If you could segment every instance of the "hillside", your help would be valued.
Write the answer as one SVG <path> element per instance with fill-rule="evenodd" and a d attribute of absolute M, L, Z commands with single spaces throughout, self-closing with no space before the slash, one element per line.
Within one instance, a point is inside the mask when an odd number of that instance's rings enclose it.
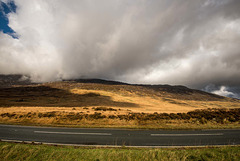
<path fill-rule="evenodd" d="M 182 86 L 158 85 L 136 85 L 98 79 L 83 79 L 44 83 L 40 84 L 33 84 L 27 81 L 21 84 L 18 80 L 22 77 L 6 77 L 9 81 L 1 81 L 0 96 L 0 123 L 9 123 L 41 125 L 68 125 L 82 127 L 116 127 L 145 128 L 216 128 L 220 127 L 222 128 L 231 127 L 235 128 L 239 127 L 240 113 L 240 100 L 216 95 L 198 90 L 192 89 Z M 199 126 L 199 122 L 204 123 L 204 125 Z M 211 124 L 206 124 L 208 122 Z"/>
<path fill-rule="evenodd" d="M 122 109 L 121 113 L 128 111 L 137 112 L 145 112 L 149 113 L 158 112 L 174 113 L 191 111 L 196 109 L 217 108 L 236 108 L 240 107 L 240 100 L 220 96 L 198 90 L 192 89 L 182 86 L 158 85 L 133 85 L 119 82 L 102 80 L 100 79 L 82 79 L 67 81 L 38 84 L 31 84 L 28 82 L 24 82 L 25 85 L 22 85 L 12 78 L 12 86 L 7 86 L 0 90 L 0 107 L 76 107 L 102 107 L 120 108 Z"/>
<path fill-rule="evenodd" d="M 35 83 L 31 83 L 30 79 L 28 77 L 21 75 L 13 74 L 15 75 L 6 75 L 0 74 L 0 88 L 3 88 L 10 87 L 14 85 L 28 85 L 33 84 Z"/>

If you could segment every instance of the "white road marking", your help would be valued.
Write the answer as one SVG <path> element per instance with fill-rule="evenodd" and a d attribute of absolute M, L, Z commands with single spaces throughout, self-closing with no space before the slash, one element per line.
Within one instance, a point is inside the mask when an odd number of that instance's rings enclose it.
<path fill-rule="evenodd" d="M 77 135 L 103 135 L 108 136 L 113 134 L 110 133 L 84 133 L 70 132 L 59 132 L 45 131 L 34 131 L 34 133 L 39 133 L 54 134 L 62 134 Z"/>
<path fill-rule="evenodd" d="M 215 133 L 211 134 L 151 134 L 151 136 L 219 136 L 224 134 L 222 133 Z"/>

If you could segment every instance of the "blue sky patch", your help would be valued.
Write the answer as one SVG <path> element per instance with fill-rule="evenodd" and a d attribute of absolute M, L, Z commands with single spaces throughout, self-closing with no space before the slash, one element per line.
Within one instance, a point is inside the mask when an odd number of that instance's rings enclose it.
<path fill-rule="evenodd" d="M 8 34 L 14 38 L 17 38 L 16 35 L 15 31 L 11 28 L 8 26 L 9 22 L 7 15 L 8 14 L 11 12 L 16 12 L 16 8 L 17 8 L 14 2 L 15 1 L 12 1 L 8 3 L 7 4 L 3 2 L 0 2 L 1 3 L 0 8 L 0 31 L 2 31 L 4 33 Z"/>

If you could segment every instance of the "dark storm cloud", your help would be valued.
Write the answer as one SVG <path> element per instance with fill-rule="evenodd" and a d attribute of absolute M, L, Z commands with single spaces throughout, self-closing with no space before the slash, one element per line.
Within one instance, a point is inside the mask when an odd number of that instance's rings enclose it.
<path fill-rule="evenodd" d="M 125 81 L 134 83 L 181 84 L 196 88 L 203 88 L 210 84 L 214 84 L 230 88 L 240 86 L 240 52 L 240 0 L 162 0 L 158 1 L 150 0 L 131 1 L 127 0 L 108 0 L 96 1 L 86 0 L 80 1 L 74 0 L 68 1 L 60 0 L 56 1 L 52 0 L 31 1 L 27 0 L 16 0 L 17 12 L 8 13 L 9 25 L 19 36 L 18 40 L 0 32 L 0 74 L 18 73 L 30 75 L 33 81 L 50 81 L 65 78 L 94 77 Z"/>

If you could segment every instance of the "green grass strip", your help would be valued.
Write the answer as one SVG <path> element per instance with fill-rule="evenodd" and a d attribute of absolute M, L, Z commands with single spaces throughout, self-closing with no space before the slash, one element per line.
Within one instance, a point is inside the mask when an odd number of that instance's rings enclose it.
<path fill-rule="evenodd" d="M 56 160 L 60 161 L 63 160 L 96 161 L 139 161 L 137 160 L 146 161 L 155 161 L 178 160 L 182 161 L 189 160 L 205 160 L 214 161 L 212 160 L 221 161 L 229 160 L 236 161 L 240 161 L 240 146 L 232 147 L 228 146 L 213 148 L 195 148 L 173 149 L 150 149 L 144 148 L 140 149 L 134 148 L 81 148 L 71 147 L 65 146 L 61 147 L 42 145 L 38 145 L 20 144 L 12 143 L 0 142 L 0 161 L 22 160 L 26 161 L 31 160 L 31 161 L 38 160 Z"/>

